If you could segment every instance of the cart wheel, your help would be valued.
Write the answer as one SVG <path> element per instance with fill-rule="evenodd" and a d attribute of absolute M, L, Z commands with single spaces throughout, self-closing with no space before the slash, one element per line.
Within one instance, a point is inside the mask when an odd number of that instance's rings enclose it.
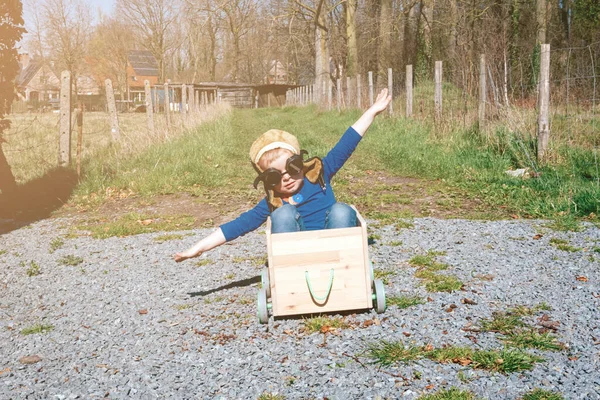
<path fill-rule="evenodd" d="M 370 273 L 372 287 L 374 284 L 374 274 L 373 265 L 371 260 L 369 257 L 368 261 L 368 265 Z"/>
<path fill-rule="evenodd" d="M 267 323 L 269 318 L 268 313 L 267 301 L 266 290 L 263 288 L 258 291 L 257 302 L 257 314 L 259 321 L 259 323 L 263 324 Z"/>
<path fill-rule="evenodd" d="M 261 272 L 261 282 L 262 288 L 266 290 L 266 297 L 269 298 L 271 297 L 271 292 L 268 268 L 264 268 Z"/>
<path fill-rule="evenodd" d="M 383 283 L 379 278 L 374 281 L 374 292 L 375 290 L 374 306 L 377 313 L 383 313 L 386 308 L 386 304 L 385 291 Z"/>

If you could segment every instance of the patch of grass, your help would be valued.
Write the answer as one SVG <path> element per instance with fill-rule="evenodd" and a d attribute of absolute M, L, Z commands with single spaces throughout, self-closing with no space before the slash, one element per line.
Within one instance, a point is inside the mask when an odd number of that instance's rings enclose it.
<path fill-rule="evenodd" d="M 523 395 L 522 400 L 564 400 L 563 394 L 537 388 Z"/>
<path fill-rule="evenodd" d="M 205 258 L 206 259 L 202 259 L 194 263 L 194 266 L 199 267 L 200 267 L 211 264 L 213 262 L 211 259 Z"/>
<path fill-rule="evenodd" d="M 373 271 L 373 275 L 375 279 L 380 279 L 385 285 L 389 284 L 389 277 L 396 275 L 396 272 L 391 270 L 379 270 L 379 269 Z"/>
<path fill-rule="evenodd" d="M 401 309 L 405 309 L 414 306 L 425 303 L 425 300 L 423 298 L 416 296 L 391 296 L 386 298 L 387 305 L 394 305 Z"/>
<path fill-rule="evenodd" d="M 405 346 L 402 341 L 394 342 L 382 341 L 382 342 L 370 345 L 367 350 L 370 358 L 374 359 L 374 362 L 383 366 L 389 366 L 399 362 L 407 363 L 424 357 L 426 353 L 422 347 L 412 346 Z"/>
<path fill-rule="evenodd" d="M 282 395 L 270 393 L 264 392 L 266 393 L 262 393 L 257 399 L 258 400 L 285 400 L 285 397 Z"/>
<path fill-rule="evenodd" d="M 168 241 L 176 240 L 180 240 L 185 237 L 183 236 L 185 235 L 178 234 L 163 234 L 165 235 L 161 235 L 154 238 L 154 241 L 161 243 Z"/>
<path fill-rule="evenodd" d="M 80 257 L 72 255 L 67 255 L 58 260 L 58 261 L 61 265 L 70 266 L 76 266 L 84 262 L 84 259 Z"/>
<path fill-rule="evenodd" d="M 192 305 L 188 304 L 182 304 L 178 305 L 176 305 L 173 307 L 179 311 L 182 311 L 188 309 L 192 307 Z"/>
<path fill-rule="evenodd" d="M 235 278 L 235 274 L 234 273 L 230 273 L 226 275 L 225 274 L 224 279 L 229 280 L 231 280 Z"/>
<path fill-rule="evenodd" d="M 51 255 L 53 253 L 64 245 L 64 240 L 60 237 L 55 237 L 50 243 L 50 249 L 49 251 Z"/>
<path fill-rule="evenodd" d="M 457 388 L 453 387 L 447 390 L 445 389 L 441 390 L 433 394 L 423 395 L 416 400 L 475 400 L 475 395 L 468 391 L 463 391 Z"/>
<path fill-rule="evenodd" d="M 530 316 L 535 314 L 540 311 L 551 311 L 552 309 L 547 303 L 543 302 L 539 304 L 532 307 L 521 305 L 517 305 L 512 307 L 508 309 L 507 313 L 519 316 Z"/>
<path fill-rule="evenodd" d="M 549 242 L 550 244 L 554 246 L 560 250 L 570 252 L 576 252 L 581 250 L 581 249 L 570 245 L 568 241 L 563 239 L 555 238 L 551 238 Z"/>
<path fill-rule="evenodd" d="M 0 256 L 6 254 L 7 252 L 7 250 L 3 250 L 5 249 L 1 250 L 0 251 Z"/>
<path fill-rule="evenodd" d="M 403 242 L 401 241 L 393 241 L 387 244 L 390 246 L 395 247 L 402 246 L 403 244 Z"/>
<path fill-rule="evenodd" d="M 418 267 L 417 271 L 415 273 L 415 277 L 423 280 L 427 290 L 431 292 L 452 292 L 462 288 L 463 284 L 459 279 L 451 275 L 446 275 L 438 274 L 435 272 L 448 269 L 448 264 L 440 263 L 435 260 L 435 256 L 445 255 L 445 252 L 430 251 L 425 255 L 416 255 L 409 260 L 409 264 Z"/>
<path fill-rule="evenodd" d="M 116 220 L 111 222 L 102 222 L 78 227 L 79 229 L 91 231 L 93 237 L 97 239 L 102 239 L 112 237 L 122 237 L 146 233 L 150 233 L 168 231 L 183 230 L 191 228 L 196 219 L 192 216 L 186 215 L 164 215 L 160 216 L 154 215 L 147 215 L 136 213 L 130 213 L 120 217 Z"/>
<path fill-rule="evenodd" d="M 428 349 L 427 347 L 405 346 L 401 341 L 395 342 L 383 341 L 377 344 L 371 344 L 367 350 L 368 355 L 374 362 L 384 366 L 389 366 L 399 362 L 409 362 L 423 358 L 427 358 L 437 362 L 444 363 L 452 362 L 475 369 L 483 369 L 496 372 L 507 373 L 532 369 L 537 362 L 543 362 L 543 358 L 532 355 L 520 349 L 484 350 L 475 350 L 467 347 L 447 346 L 437 349 Z"/>
<path fill-rule="evenodd" d="M 320 332 L 326 330 L 330 328 L 341 329 L 348 328 L 349 324 L 343 319 L 339 317 L 321 316 L 309 318 L 303 320 L 303 324 L 305 329 L 308 333 Z"/>
<path fill-rule="evenodd" d="M 536 363 L 545 361 L 543 358 L 530 354 L 519 349 L 504 349 L 500 350 L 484 350 L 473 352 L 473 362 L 472 367 L 478 369 L 485 369 L 491 371 L 505 373 L 505 374 L 520 371 L 533 369 Z"/>
<path fill-rule="evenodd" d="M 501 312 L 494 312 L 491 319 L 482 319 L 480 322 L 480 327 L 482 331 L 487 332 L 493 332 L 500 333 L 506 335 L 510 335 L 518 328 L 524 327 L 526 324 L 521 320 L 521 316 L 519 315 Z"/>
<path fill-rule="evenodd" d="M 540 333 L 533 329 L 521 329 L 523 330 L 518 330 L 508 335 L 503 339 L 504 343 L 508 346 L 520 348 L 533 348 L 541 350 L 558 351 L 563 350 L 564 346 L 560 344 L 555 336 L 549 333 Z"/>
<path fill-rule="evenodd" d="M 574 217 L 570 215 L 567 216 L 559 217 L 553 220 L 555 221 L 545 225 L 547 227 L 556 231 L 565 231 L 578 232 L 583 230 L 583 225 Z"/>
<path fill-rule="evenodd" d="M 27 276 L 31 277 L 39 275 L 41 272 L 40 266 L 36 262 L 32 260 L 27 270 L 26 271 Z"/>
<path fill-rule="evenodd" d="M 44 324 L 37 324 L 23 329 L 19 332 L 23 335 L 38 334 L 45 334 L 49 332 L 54 329 L 54 325 Z"/>

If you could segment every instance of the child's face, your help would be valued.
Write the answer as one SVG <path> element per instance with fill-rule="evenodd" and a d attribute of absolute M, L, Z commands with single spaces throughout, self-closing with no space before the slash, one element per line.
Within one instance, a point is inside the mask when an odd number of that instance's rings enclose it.
<path fill-rule="evenodd" d="M 301 171 L 295 175 L 290 175 L 286 170 L 286 163 L 291 154 L 282 154 L 278 157 L 272 161 L 268 168 L 273 168 L 279 170 L 282 174 L 282 178 L 278 185 L 274 187 L 274 191 L 282 195 L 292 195 L 296 193 L 301 187 L 303 180 L 304 176 L 302 171 Z"/>

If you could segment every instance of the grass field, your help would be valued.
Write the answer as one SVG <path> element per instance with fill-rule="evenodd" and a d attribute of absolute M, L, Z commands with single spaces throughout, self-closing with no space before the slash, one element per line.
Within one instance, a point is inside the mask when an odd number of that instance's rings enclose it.
<path fill-rule="evenodd" d="M 368 180 L 371 173 L 377 171 L 388 175 L 423 179 L 452 191 L 481 200 L 491 212 L 503 207 L 522 217 L 559 219 L 565 221 L 583 218 L 596 221 L 600 198 L 600 178 L 597 158 L 596 133 L 598 122 L 594 115 L 581 114 L 576 125 L 571 118 L 557 116 L 547 163 L 539 165 L 535 159 L 536 142 L 531 133 L 532 116 L 529 111 L 516 110 L 486 127 L 485 135 L 458 120 L 436 125 L 431 120 L 378 117 L 352 157 L 334 180 L 339 200 L 347 200 L 345 193 L 356 177 Z M 219 111 L 195 128 L 166 134 L 159 126 L 160 137 L 147 137 L 143 115 L 128 115 L 121 118 L 124 141 L 118 144 L 111 143 L 106 115 L 87 114 L 84 132 L 84 149 L 83 175 L 70 202 L 86 207 L 99 205 L 108 198 L 136 195 L 143 198 L 162 194 L 187 193 L 197 196 L 225 198 L 239 196 L 248 199 L 259 198 L 263 194 L 251 186 L 255 174 L 248 160 L 248 149 L 255 138 L 267 129 L 278 128 L 294 133 L 311 156 L 324 156 L 342 134 L 360 115 L 360 111 L 322 111 L 314 106 L 247 110 Z M 29 143 L 26 135 L 19 135 L 19 143 L 10 142 L 4 148 L 19 182 L 27 181 L 55 163 L 57 153 L 55 136 Z M 29 123 L 39 129 L 55 126 L 58 122 L 53 114 Z M 527 167 L 529 179 L 511 177 L 504 171 Z M 15 120 L 12 131 L 25 130 L 28 122 Z M 35 147 L 24 156 L 12 149 Z"/>

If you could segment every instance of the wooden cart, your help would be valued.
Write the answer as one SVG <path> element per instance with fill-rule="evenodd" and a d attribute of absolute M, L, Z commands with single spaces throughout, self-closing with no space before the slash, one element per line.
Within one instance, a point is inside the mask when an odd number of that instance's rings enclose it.
<path fill-rule="evenodd" d="M 268 256 L 268 267 L 261 272 L 262 287 L 258 293 L 258 316 L 260 323 L 267 323 L 270 309 L 272 316 L 281 316 L 320 313 L 375 308 L 378 313 L 382 313 L 386 308 L 384 287 L 381 281 L 373 277 L 372 265 L 368 256 L 368 239 L 365 221 L 357 211 L 358 227 L 272 234 L 270 217 L 267 222 L 266 232 Z"/>

